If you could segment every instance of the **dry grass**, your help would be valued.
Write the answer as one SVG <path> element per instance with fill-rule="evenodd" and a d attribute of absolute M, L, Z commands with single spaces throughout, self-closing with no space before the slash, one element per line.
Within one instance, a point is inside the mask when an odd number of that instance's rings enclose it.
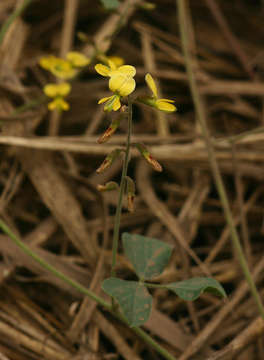
<path fill-rule="evenodd" d="M 228 293 L 227 303 L 211 295 L 203 295 L 194 303 L 185 303 L 168 292 L 154 290 L 155 307 L 145 328 L 178 359 L 216 360 L 225 359 L 253 360 L 264 359 L 264 324 L 251 297 L 229 240 L 229 234 L 210 172 L 207 153 L 193 109 L 179 38 L 175 0 L 156 0 L 157 9 L 148 13 L 137 6 L 138 0 L 125 0 L 118 13 L 106 13 L 97 1 L 35 0 L 9 28 L 0 47 L 0 119 L 1 123 L 0 206 L 2 218 L 36 253 L 63 272 L 102 296 L 100 281 L 109 274 L 111 258 L 110 249 L 116 194 L 100 195 L 95 186 L 119 176 L 121 164 L 117 163 L 103 175 L 96 175 L 95 170 L 108 152 L 125 141 L 126 124 L 122 123 L 118 134 L 105 145 L 96 145 L 96 139 L 107 126 L 109 119 L 95 103 L 106 91 L 105 81 L 97 77 L 91 65 L 74 83 L 70 98 L 71 110 L 62 116 L 49 114 L 44 103 L 21 111 L 20 107 L 42 97 L 42 86 L 53 79 L 36 64 L 43 54 L 63 55 L 73 48 L 92 56 L 95 46 L 101 51 L 123 56 L 127 63 L 137 66 L 137 93 L 144 93 L 144 74 L 149 71 L 158 79 L 161 94 L 176 100 L 179 111 L 172 115 L 163 115 L 140 105 L 135 108 L 134 140 L 144 142 L 164 167 L 164 173 L 157 175 L 133 152 L 129 175 L 137 180 L 136 213 L 124 213 L 121 226 L 124 230 L 158 238 L 174 245 L 175 249 L 170 265 L 160 278 L 161 282 L 173 281 L 199 275 L 210 274 L 222 283 Z M 207 112 L 207 119 L 234 216 L 251 269 L 262 297 L 264 293 L 263 197 L 264 157 L 263 149 L 264 127 L 263 40 L 264 36 L 263 19 L 264 6 L 261 1 L 238 0 L 228 1 L 211 0 L 201 1 L 190 0 L 189 24 L 195 72 Z M 6 236 L 0 234 L 0 360 L 45 359 L 49 360 L 142 359 L 156 359 L 160 358 L 131 332 L 63 282 L 54 277 L 17 249 Z M 4 22 L 22 1 L 7 0 L 0 2 L 0 22 Z M 123 277 L 130 276 L 131 267 L 121 253 L 118 258 L 118 273 Z M 81 43 L 76 35 L 79 30 L 85 32 L 91 41 L 86 44 Z"/>

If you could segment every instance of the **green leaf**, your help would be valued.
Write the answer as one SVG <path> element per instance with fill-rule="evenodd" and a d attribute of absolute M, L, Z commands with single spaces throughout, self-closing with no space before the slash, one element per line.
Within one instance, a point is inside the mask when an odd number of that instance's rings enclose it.
<path fill-rule="evenodd" d="M 103 281 L 102 287 L 105 292 L 109 295 L 113 297 L 119 304 L 123 313 L 131 327 L 138 327 L 145 323 L 148 319 L 150 315 L 151 311 L 152 303 L 152 298 L 145 286 L 139 283 L 140 282 L 122 280 L 117 278 L 112 278 L 107 279 Z"/>
<path fill-rule="evenodd" d="M 203 277 L 197 277 L 186 280 L 165 285 L 167 289 L 171 290 L 184 300 L 189 301 L 193 301 L 197 299 L 203 292 L 209 292 L 214 294 L 218 296 L 225 297 L 227 296 L 225 291 L 221 284 L 217 281 L 215 279 Z"/>
<path fill-rule="evenodd" d="M 172 250 L 171 246 L 163 242 L 156 239 L 147 237 L 140 235 L 135 234 L 123 233 L 122 238 L 124 249 L 126 255 L 131 262 L 134 268 L 136 273 L 141 280 L 149 280 L 161 274 L 168 262 L 171 255 Z"/>
<path fill-rule="evenodd" d="M 119 4 L 120 6 L 119 0 L 101 0 L 102 3 L 105 8 L 105 9 L 109 10 L 113 10 L 118 8 Z"/>

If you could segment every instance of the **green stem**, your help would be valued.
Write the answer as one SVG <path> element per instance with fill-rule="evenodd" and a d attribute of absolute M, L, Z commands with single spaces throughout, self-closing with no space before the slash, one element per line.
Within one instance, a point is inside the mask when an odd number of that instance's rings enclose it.
<path fill-rule="evenodd" d="M 79 283 L 68 277 L 59 271 L 54 267 L 41 258 L 35 253 L 26 245 L 18 238 L 15 235 L 4 222 L 0 218 L 0 228 L 13 240 L 15 244 L 29 256 L 32 258 L 44 268 L 52 273 L 63 281 L 82 293 L 88 296 L 106 309 L 111 311 L 111 305 L 98 296 L 94 293 Z"/>
<path fill-rule="evenodd" d="M 28 102 L 14 109 L 14 110 L 11 114 L 11 116 L 14 116 L 22 113 L 28 110 L 38 106 L 46 102 L 47 101 L 47 97 L 45 96 L 40 96 L 39 98 L 31 100 Z"/>
<path fill-rule="evenodd" d="M 0 218 L 0 227 L 21 250 L 40 264 L 43 268 L 47 270 L 66 283 L 70 285 L 81 293 L 87 296 L 91 299 L 95 301 L 100 305 L 107 310 L 114 316 L 124 323 L 128 325 L 126 318 L 119 312 L 112 310 L 112 305 L 104 300 L 93 292 L 86 288 L 84 286 L 60 272 L 54 267 L 41 258 L 36 254 L 15 235 L 4 222 Z M 143 330 L 139 328 L 132 328 L 132 330 L 150 346 L 152 347 L 166 359 L 169 360 L 177 360 L 172 355 L 167 352 L 167 350 L 162 347 Z"/>
<path fill-rule="evenodd" d="M 150 336 L 143 330 L 140 328 L 133 328 L 133 331 L 140 337 L 148 344 L 167 360 L 175 360 L 177 359 L 164 348 L 161 346 Z"/>
<path fill-rule="evenodd" d="M 20 16 L 25 9 L 31 2 L 33 0 L 24 0 L 23 4 L 14 11 L 8 18 L 2 26 L 1 30 L 0 31 L 0 45 L 2 44 L 4 37 L 7 31 L 10 26 L 18 16 Z"/>
<path fill-rule="evenodd" d="M 206 118 L 204 108 L 202 104 L 199 92 L 192 67 L 192 62 L 189 50 L 187 18 L 186 1 L 184 0 L 175 0 L 178 7 L 178 12 L 180 33 L 183 51 L 185 59 L 187 74 L 195 107 L 197 116 L 207 148 L 209 160 L 217 189 L 223 209 L 226 220 L 230 230 L 231 239 L 239 260 L 242 269 L 249 286 L 251 293 L 255 300 L 262 318 L 264 318 L 264 310 L 262 302 L 252 277 L 245 257 L 241 246 L 239 238 L 232 215 L 228 199 L 222 178 L 218 165 L 213 145 L 206 122 Z"/>
<path fill-rule="evenodd" d="M 123 198 L 125 187 L 127 172 L 129 160 L 129 155 L 131 143 L 132 121 L 132 102 L 128 96 L 128 127 L 127 140 L 125 152 L 125 156 L 123 164 L 121 179 L 120 186 L 118 202 L 115 217 L 114 226 L 113 239 L 112 256 L 111 277 L 116 277 L 116 272 L 115 270 L 117 253 L 119 238 L 120 229 L 120 225 L 122 206 Z"/>

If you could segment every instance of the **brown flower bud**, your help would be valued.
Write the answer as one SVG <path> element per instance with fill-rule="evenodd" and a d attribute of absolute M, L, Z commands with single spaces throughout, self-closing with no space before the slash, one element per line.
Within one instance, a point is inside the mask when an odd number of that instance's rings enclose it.
<path fill-rule="evenodd" d="M 97 142 L 100 144 L 105 142 L 109 140 L 109 139 L 115 132 L 119 126 L 120 125 L 121 117 L 116 118 L 118 119 L 113 120 L 111 124 L 105 132 L 98 138 Z"/>
<path fill-rule="evenodd" d="M 97 173 L 101 173 L 111 166 L 112 164 L 120 154 L 122 150 L 120 149 L 115 149 L 105 158 L 103 162 L 100 166 L 96 171 Z"/>
<path fill-rule="evenodd" d="M 101 192 L 110 191 L 118 189 L 119 185 L 115 182 L 111 181 L 103 185 L 99 184 L 97 186 L 97 190 Z"/>
<path fill-rule="evenodd" d="M 140 153 L 145 159 L 152 167 L 155 171 L 161 172 L 162 171 L 162 167 L 156 159 L 154 159 L 150 153 L 145 146 L 145 145 L 138 143 L 134 145 L 136 146 L 136 147 Z"/>

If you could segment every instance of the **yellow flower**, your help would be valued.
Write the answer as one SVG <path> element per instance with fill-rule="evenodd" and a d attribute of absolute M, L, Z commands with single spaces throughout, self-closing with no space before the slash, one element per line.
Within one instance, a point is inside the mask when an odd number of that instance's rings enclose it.
<path fill-rule="evenodd" d="M 117 67 L 119 67 L 123 65 L 124 65 L 124 59 L 118 56 L 109 56 L 108 59 L 114 63 Z"/>
<path fill-rule="evenodd" d="M 66 96 L 70 93 L 71 89 L 71 87 L 69 83 L 63 82 L 65 83 L 55 84 L 47 84 L 44 88 L 44 92 L 48 97 L 52 97 L 54 98 L 59 96 L 62 97 Z"/>
<path fill-rule="evenodd" d="M 65 111 L 69 110 L 69 104 L 61 97 L 56 97 L 53 101 L 48 104 L 48 108 L 51 112 L 52 111 L 56 109 L 60 111 Z"/>
<path fill-rule="evenodd" d="M 120 96 L 116 94 L 114 94 L 114 95 L 100 99 L 98 102 L 98 104 L 106 103 L 104 107 L 104 111 L 105 111 L 109 112 L 113 110 L 113 111 L 117 111 L 121 106 L 120 100 Z"/>
<path fill-rule="evenodd" d="M 162 111 L 167 112 L 173 112 L 177 110 L 176 106 L 172 104 L 175 101 L 168 99 L 158 99 L 158 94 L 156 85 L 154 80 L 150 74 L 149 73 L 145 75 L 145 80 L 149 88 L 152 92 L 152 97 L 150 98 L 142 98 L 139 100 Z"/>
<path fill-rule="evenodd" d="M 110 77 L 109 83 L 109 87 L 111 91 L 120 96 L 126 96 L 130 94 L 134 91 L 136 84 L 133 78 L 136 74 L 136 70 L 133 66 L 129 65 L 116 66 L 115 63 L 110 60 L 108 60 L 109 66 L 101 64 L 96 64 L 95 69 L 99 74 L 103 76 Z"/>
<path fill-rule="evenodd" d="M 121 67 L 120 66 L 124 65 L 124 59 L 118 56 L 107 56 L 103 54 L 100 54 L 96 57 L 105 64 L 109 64 L 109 60 L 110 61 L 117 67 Z"/>
<path fill-rule="evenodd" d="M 59 58 L 54 57 L 56 56 L 50 55 L 51 56 L 43 57 L 39 60 L 39 62 L 40 66 L 46 70 L 50 70 L 54 65 L 57 62 L 55 61 Z"/>
<path fill-rule="evenodd" d="M 59 84 L 47 84 L 44 88 L 44 93 L 49 97 L 54 98 L 54 100 L 48 104 L 48 108 L 51 112 L 52 111 L 56 109 L 60 111 L 64 110 L 65 111 L 69 110 L 69 105 L 64 99 L 64 97 L 68 95 L 71 89 L 71 87 L 69 83 L 61 83 Z"/>
<path fill-rule="evenodd" d="M 88 58 L 83 54 L 79 52 L 75 51 L 70 51 L 72 52 L 68 52 L 66 58 L 71 64 L 74 67 L 84 67 L 90 64 L 90 59 Z"/>
<path fill-rule="evenodd" d="M 69 79 L 75 77 L 78 72 L 69 61 L 59 58 L 56 57 L 52 55 L 45 57 L 41 58 L 39 62 L 40 66 L 49 71 L 54 75 L 59 78 L 64 79 Z"/>

